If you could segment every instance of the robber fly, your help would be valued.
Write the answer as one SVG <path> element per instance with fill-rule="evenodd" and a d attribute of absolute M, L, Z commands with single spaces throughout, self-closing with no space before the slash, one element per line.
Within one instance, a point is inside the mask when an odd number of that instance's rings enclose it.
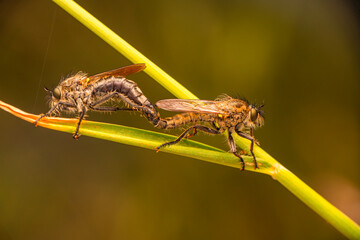
<path fill-rule="evenodd" d="M 52 90 L 45 88 L 46 91 L 50 93 L 50 109 L 46 114 L 42 114 L 34 123 L 36 124 L 44 117 L 52 115 L 57 116 L 62 112 L 79 113 L 79 120 L 77 124 L 76 130 L 73 136 L 76 139 L 80 137 L 79 131 L 80 125 L 85 116 L 85 113 L 89 110 L 105 112 L 110 112 L 122 110 L 129 111 L 140 111 L 151 122 L 156 123 L 158 118 L 158 114 L 155 108 L 145 96 L 135 82 L 126 79 L 127 76 L 145 70 L 146 64 L 135 64 L 88 77 L 85 73 L 79 72 L 61 81 L 59 85 Z M 103 106 L 103 104 L 113 100 L 123 100 L 130 108 L 122 108 L 110 106 Z"/>
<path fill-rule="evenodd" d="M 158 150 L 163 147 L 176 144 L 184 138 L 188 138 L 194 136 L 198 130 L 212 134 L 220 134 L 227 130 L 228 130 L 228 143 L 230 147 L 230 151 L 241 160 L 243 171 L 245 167 L 245 164 L 242 158 L 237 152 L 236 145 L 232 136 L 235 133 L 242 137 L 251 140 L 250 151 L 254 160 L 255 169 L 258 167 L 253 150 L 254 143 L 258 144 L 253 135 L 253 129 L 263 126 L 264 121 L 263 112 L 261 109 L 263 105 L 257 107 L 253 105 L 250 105 L 246 100 L 235 99 L 225 95 L 213 101 L 205 100 L 169 99 L 161 100 L 155 104 L 157 107 L 168 111 L 183 112 L 174 116 L 158 120 L 156 127 L 164 129 L 173 129 L 193 122 L 194 125 L 186 129 L 176 140 L 162 144 L 156 148 Z M 209 126 L 200 125 L 196 123 L 208 123 L 211 125 Z"/>

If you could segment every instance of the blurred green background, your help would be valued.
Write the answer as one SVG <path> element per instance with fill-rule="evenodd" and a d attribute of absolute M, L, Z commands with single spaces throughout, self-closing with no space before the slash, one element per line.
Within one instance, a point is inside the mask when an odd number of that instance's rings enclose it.
<path fill-rule="evenodd" d="M 360 77 L 359 24 L 359 4 L 355 1 L 331 0 L 327 1 L 293 0 L 223 1 L 219 0 L 197 1 L 178 0 L 170 1 L 112 1 L 78 0 L 80 4 L 186 87 L 201 99 L 214 99 L 221 93 L 244 96 L 253 102 L 265 102 L 265 126 L 254 133 L 264 149 L 355 221 L 360 222 L 360 134 L 359 81 Z M 344 237 L 278 183 L 267 176 L 172 155 L 86 137 L 76 141 L 68 134 L 35 127 L 0 110 L 0 239 L 226 239 L 343 239 Z M 0 1 L 0 50 L 1 58 L 0 99 L 28 112 L 43 113 L 48 110 L 43 86 L 55 87 L 61 77 L 72 71 L 82 70 L 93 74 L 131 64 L 128 60 L 114 50 L 51 1 L 23 1 Z M 109 122 L 157 131 L 143 118 L 127 113 L 104 114 L 90 113 L 88 119 Z M 144 73 L 132 76 L 151 102 L 174 97 Z M 211 136 L 200 134 L 194 139 L 228 150 L 224 136 Z M 167 131 L 176 135 L 180 131 Z"/>

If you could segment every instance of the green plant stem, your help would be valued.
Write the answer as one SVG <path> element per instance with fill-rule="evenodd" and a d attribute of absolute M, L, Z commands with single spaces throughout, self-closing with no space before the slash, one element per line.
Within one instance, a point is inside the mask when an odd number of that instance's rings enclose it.
<path fill-rule="evenodd" d="M 351 239 L 360 239 L 360 230 L 359 226 L 344 214 L 333 206 L 273 158 L 259 147 L 255 146 L 254 151 L 255 155 L 271 165 L 266 171 L 261 171 L 257 170 L 257 172 L 262 172 L 270 175 L 293 193 L 297 197 L 321 216 L 347 237 Z M 152 62 L 140 53 L 125 41 L 108 28 L 76 3 L 70 0 L 52 0 L 56 3 L 86 26 L 105 41 L 112 46 L 131 61 L 135 63 L 146 63 L 148 67 L 146 72 L 178 98 L 185 98 L 196 99 L 197 97 L 172 78 Z M 249 141 L 242 138 L 236 137 L 236 143 L 244 149 L 249 151 Z"/>
<path fill-rule="evenodd" d="M 290 171 L 284 167 L 280 165 L 276 173 L 272 177 L 277 180 L 303 202 L 326 220 L 339 231 L 343 234 L 350 239 L 360 239 L 359 226 L 348 217 L 322 197 L 302 181 Z"/>
<path fill-rule="evenodd" d="M 322 217 L 344 235 L 350 239 L 360 239 L 360 229 L 358 224 L 353 221 L 347 216 L 342 212 L 331 204 L 321 196 L 290 171 L 278 162 L 265 151 L 259 147 L 255 146 L 254 148 L 254 152 L 256 156 L 264 160 L 272 166 L 271 170 L 267 173 L 275 180 L 279 182 L 297 197 Z M 236 141 L 242 149 L 249 149 L 250 140 L 245 140 L 245 142 L 241 141 Z M 235 138 L 239 138 L 237 135 Z"/>

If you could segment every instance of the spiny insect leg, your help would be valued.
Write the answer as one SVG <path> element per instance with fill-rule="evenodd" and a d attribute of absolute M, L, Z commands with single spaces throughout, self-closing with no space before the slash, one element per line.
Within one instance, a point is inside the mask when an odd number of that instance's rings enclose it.
<path fill-rule="evenodd" d="M 173 145 L 178 143 L 179 142 L 188 135 L 191 130 L 194 129 L 194 131 L 200 130 L 211 134 L 219 134 L 221 133 L 217 130 L 201 125 L 194 125 L 185 130 L 176 140 L 169 142 L 163 144 L 157 147 L 156 148 L 157 153 L 162 147 Z"/>
<path fill-rule="evenodd" d="M 118 93 L 116 92 L 112 92 L 114 93 L 110 93 L 105 96 L 102 98 L 96 101 L 89 104 L 91 108 L 92 107 L 96 107 L 95 106 L 103 103 L 115 96 L 118 96 Z"/>
<path fill-rule="evenodd" d="M 256 158 L 253 151 L 254 143 L 256 141 L 254 137 L 247 134 L 236 129 L 235 128 L 236 133 L 240 136 L 251 141 L 250 150 L 251 153 L 253 157 L 254 161 L 255 169 L 258 168 L 259 168 L 257 164 Z"/>
<path fill-rule="evenodd" d="M 75 107 L 75 105 L 63 102 L 59 102 L 51 108 L 46 114 L 41 114 L 39 118 L 38 119 L 34 121 L 35 126 L 37 126 L 38 121 L 42 119 L 43 117 L 47 117 L 48 116 L 59 107 L 62 105 L 70 107 Z"/>
<path fill-rule="evenodd" d="M 254 138 L 253 129 L 254 128 L 250 128 L 250 136 L 253 137 L 256 145 L 260 146 L 260 145 L 259 141 Z"/>
<path fill-rule="evenodd" d="M 105 102 L 115 96 L 120 97 L 124 102 L 128 104 L 135 109 L 139 109 L 145 111 L 145 112 L 148 111 L 148 108 L 141 106 L 137 105 L 130 101 L 125 97 L 121 94 L 117 92 L 114 92 L 107 95 L 95 102 L 91 103 L 90 104 L 91 107 L 93 107 L 100 104 Z"/>
<path fill-rule="evenodd" d="M 81 123 L 81 122 L 83 119 L 85 115 L 85 110 L 83 107 L 82 111 L 79 112 L 79 121 L 78 121 L 76 130 L 74 134 L 73 133 L 73 138 L 76 139 L 78 139 L 80 137 L 79 130 Z"/>
<path fill-rule="evenodd" d="M 131 108 L 121 108 L 115 107 L 105 106 L 91 107 L 90 105 L 90 109 L 91 109 L 95 111 L 113 112 L 116 111 L 136 111 L 135 109 Z"/>
<path fill-rule="evenodd" d="M 242 164 L 242 170 L 241 168 L 242 172 L 245 168 L 245 163 L 243 159 L 237 152 L 236 145 L 234 140 L 231 134 L 231 132 L 229 129 L 228 134 L 228 143 L 230 147 L 230 150 L 233 154 L 234 155 L 239 158 Z"/>
<path fill-rule="evenodd" d="M 196 135 L 198 131 L 197 130 L 195 127 L 194 130 L 192 134 L 188 134 L 185 138 L 189 139 L 190 138 Z"/>

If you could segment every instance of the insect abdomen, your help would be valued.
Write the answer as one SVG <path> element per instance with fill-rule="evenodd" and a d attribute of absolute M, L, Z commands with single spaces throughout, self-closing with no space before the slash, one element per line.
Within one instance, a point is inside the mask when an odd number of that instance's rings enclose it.
<path fill-rule="evenodd" d="M 156 127 L 164 129 L 171 129 L 191 123 L 207 121 L 208 122 L 213 121 L 213 118 L 206 115 L 207 114 L 189 113 L 180 113 L 182 114 L 177 114 L 172 117 L 164 118 L 165 119 L 160 119 Z"/>
<path fill-rule="evenodd" d="M 100 92 L 101 93 L 106 93 L 117 92 L 125 97 L 135 104 L 141 106 L 145 106 L 155 110 L 155 109 L 148 99 L 145 96 L 135 82 L 132 81 L 125 78 L 111 78 L 97 83 L 93 90 L 95 94 Z"/>

